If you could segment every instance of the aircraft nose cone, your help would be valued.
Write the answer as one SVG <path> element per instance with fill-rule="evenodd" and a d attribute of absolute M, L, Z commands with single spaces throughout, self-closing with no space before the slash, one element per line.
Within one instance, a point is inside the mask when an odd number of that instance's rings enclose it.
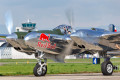
<path fill-rule="evenodd" d="M 15 45 L 15 43 L 14 43 L 18 38 L 17 34 L 15 33 L 11 33 L 13 34 L 9 34 L 6 38 L 7 42 L 11 44 L 11 45 Z"/>
<path fill-rule="evenodd" d="M 24 38 L 25 44 L 29 46 L 33 46 L 37 45 L 36 42 L 37 44 L 37 39 L 39 35 L 37 32 L 31 32 L 27 34 Z"/>
<path fill-rule="evenodd" d="M 25 41 L 27 41 L 34 38 L 37 38 L 38 34 L 35 32 L 30 32 L 32 33 L 28 33 L 24 38 Z"/>

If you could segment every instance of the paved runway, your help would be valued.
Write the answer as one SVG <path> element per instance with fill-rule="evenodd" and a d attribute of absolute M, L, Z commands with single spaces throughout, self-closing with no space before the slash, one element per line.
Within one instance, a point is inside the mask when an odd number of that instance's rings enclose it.
<path fill-rule="evenodd" d="M 120 73 L 115 73 L 111 76 L 104 76 L 100 73 L 85 73 L 81 74 L 59 74 L 51 75 L 47 75 L 43 77 L 36 77 L 32 75 L 26 76 L 0 76 L 0 80 L 120 80 Z"/>

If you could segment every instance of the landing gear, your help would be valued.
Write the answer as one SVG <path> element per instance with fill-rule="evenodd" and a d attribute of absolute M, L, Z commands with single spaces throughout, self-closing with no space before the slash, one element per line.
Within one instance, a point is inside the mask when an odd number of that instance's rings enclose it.
<path fill-rule="evenodd" d="M 113 71 L 113 64 L 109 61 L 111 60 L 107 59 L 101 64 L 101 70 L 104 76 L 105 75 L 112 75 Z"/>
<path fill-rule="evenodd" d="M 44 63 L 43 61 L 40 65 L 38 62 L 34 68 L 33 72 L 35 76 L 45 76 L 47 72 L 47 65 L 45 64 Z"/>
<path fill-rule="evenodd" d="M 36 76 L 45 76 L 47 72 L 47 63 L 46 65 L 47 59 L 43 58 L 43 54 L 44 56 L 43 52 L 38 52 L 37 56 L 35 55 L 38 60 L 38 62 L 34 68 L 33 70 L 33 74 Z M 43 60 L 45 61 L 42 61 Z"/>

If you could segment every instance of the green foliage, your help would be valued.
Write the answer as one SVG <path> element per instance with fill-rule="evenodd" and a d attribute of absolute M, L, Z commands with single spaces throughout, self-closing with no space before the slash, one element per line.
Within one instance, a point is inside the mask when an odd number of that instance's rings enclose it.
<path fill-rule="evenodd" d="M 45 33 L 52 34 L 63 35 L 60 30 L 61 29 L 56 29 L 54 30 L 41 30 L 36 32 L 41 33 Z"/>
<path fill-rule="evenodd" d="M 27 32 L 15 32 L 17 35 L 19 40 L 20 39 L 24 39 L 24 35 L 25 36 L 29 33 Z"/>

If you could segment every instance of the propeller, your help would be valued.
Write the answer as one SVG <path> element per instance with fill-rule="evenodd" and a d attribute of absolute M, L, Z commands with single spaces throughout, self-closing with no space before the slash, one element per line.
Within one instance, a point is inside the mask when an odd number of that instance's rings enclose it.
<path fill-rule="evenodd" d="M 12 33 L 13 25 L 13 21 L 12 16 L 10 11 L 8 11 L 7 13 L 6 11 L 5 17 L 5 21 L 6 27 L 8 31 L 9 35 L 10 34 Z"/>
<path fill-rule="evenodd" d="M 68 9 L 67 11 L 66 9 L 66 16 L 69 23 L 72 28 L 72 32 L 75 32 L 74 28 L 73 30 L 74 20 L 74 14 L 72 9 Z"/>
<path fill-rule="evenodd" d="M 10 39 L 12 38 L 13 40 L 13 38 L 16 39 L 19 37 L 14 33 L 12 33 L 13 26 L 13 22 L 12 15 L 10 11 L 9 11 L 5 13 L 5 21 L 6 27 L 8 31 L 9 34 L 6 36 L 7 42 L 8 45 L 9 43 L 8 44 L 9 40 Z M 7 47 L 7 46 L 6 45 L 6 47 Z"/>
<path fill-rule="evenodd" d="M 74 41 L 70 40 L 72 41 L 69 41 L 67 45 L 66 45 L 64 50 L 58 55 L 56 57 L 56 61 L 60 62 L 64 62 L 64 59 L 66 55 L 70 55 L 72 52 L 72 47 L 74 43 Z M 74 18 L 73 17 L 73 11 L 70 9 L 66 11 L 66 16 L 69 23 L 71 27 L 73 27 Z M 72 28 L 72 32 L 74 32 L 74 29 Z"/>
<path fill-rule="evenodd" d="M 70 55 L 72 52 L 72 47 L 74 42 L 72 41 L 67 45 L 66 45 L 65 49 L 58 55 L 56 57 L 56 61 L 60 62 L 64 62 L 64 59 L 66 55 Z"/>
<path fill-rule="evenodd" d="M 69 9 L 66 11 L 66 16 L 69 23 L 72 28 L 73 25 L 73 20 L 74 22 L 73 14 L 73 10 Z"/>

